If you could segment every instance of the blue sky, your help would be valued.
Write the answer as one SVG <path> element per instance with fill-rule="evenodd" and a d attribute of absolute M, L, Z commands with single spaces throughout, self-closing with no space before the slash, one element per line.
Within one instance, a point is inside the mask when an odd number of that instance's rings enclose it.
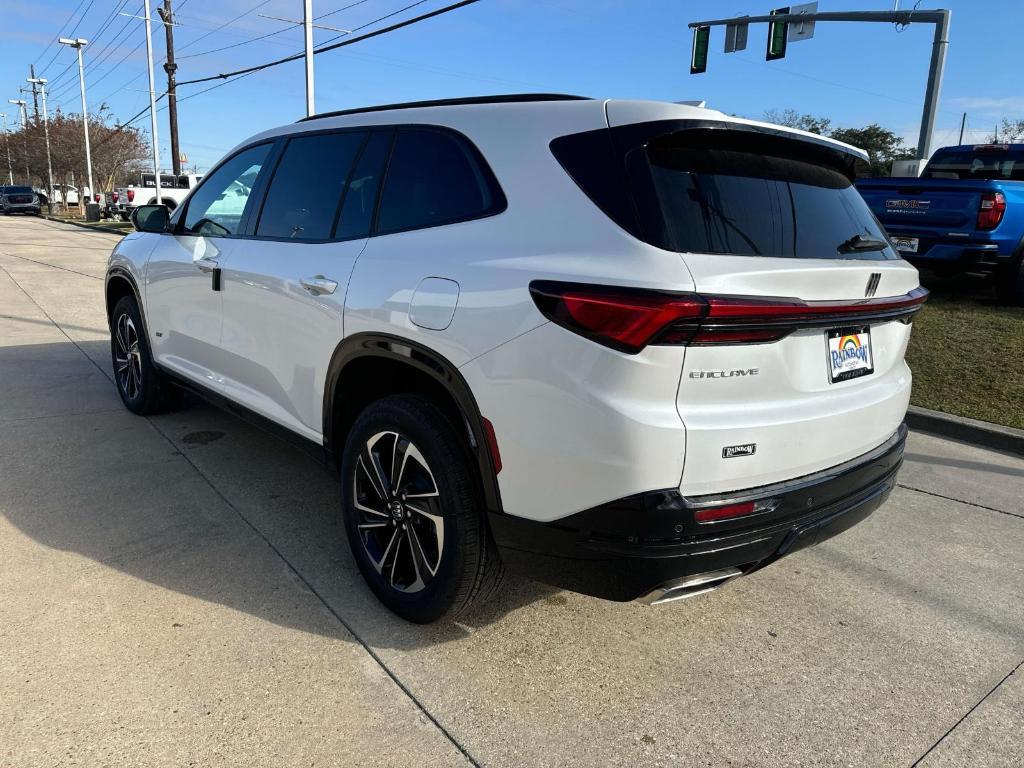
<path fill-rule="evenodd" d="M 765 110 L 790 108 L 828 117 L 839 127 L 878 122 L 916 142 L 932 36 L 931 25 L 915 25 L 899 33 L 890 25 L 819 24 L 814 40 L 791 45 L 784 61 L 764 62 L 765 26 L 752 27 L 747 52 L 724 55 L 722 29 L 713 32 L 708 73 L 689 76 L 690 20 L 768 12 L 772 0 L 483 0 L 475 5 L 375 39 L 315 57 L 318 111 L 399 101 L 518 91 L 558 91 L 585 95 L 676 100 L 701 98 L 720 110 L 760 119 Z M 940 6 L 953 9 L 952 35 L 934 146 L 956 142 L 961 113 L 967 110 L 972 140 L 983 140 L 1000 117 L 1024 118 L 1024 83 L 1009 31 L 1024 28 L 1024 3 L 1019 0 L 948 0 Z M 258 15 L 301 18 L 301 0 L 177 0 L 176 47 L 180 58 L 179 80 L 234 70 L 302 50 L 302 30 Z M 181 102 L 178 110 L 182 149 L 203 169 L 246 136 L 305 115 L 302 61 L 267 70 Z M 16 108 L 5 101 L 17 97 L 32 62 L 53 80 L 51 106 L 80 110 L 73 50 L 49 44 L 78 5 L 79 0 L 4 0 L 0 26 L 0 103 L 16 123 Z M 121 121 L 133 116 L 148 103 L 145 53 L 142 23 L 119 15 L 98 38 L 101 23 L 122 4 L 117 0 L 92 0 L 89 14 L 74 16 L 62 32 L 94 40 L 86 49 L 86 81 L 91 110 L 104 102 Z M 321 22 L 349 30 L 410 4 L 415 0 L 366 0 Z M 888 10 L 894 0 L 821 0 L 820 10 Z M 337 10 L 355 0 L 314 0 L 315 15 Z M 159 134 L 164 166 L 169 166 L 166 112 L 160 112 Z M 446 0 L 428 0 L 391 21 L 446 5 Z M 193 43 L 197 38 L 262 3 L 259 10 Z M 164 54 L 162 28 L 154 26 L 156 56 Z M 186 86 L 178 90 L 181 99 L 209 86 Z M 140 12 L 142 0 L 127 0 L 124 11 Z M 282 29 L 283 33 L 251 44 L 245 40 Z M 318 45 L 337 33 L 317 31 Z M 238 43 L 243 45 L 213 53 L 207 51 Z M 147 116 L 137 123 L 148 131 Z"/>

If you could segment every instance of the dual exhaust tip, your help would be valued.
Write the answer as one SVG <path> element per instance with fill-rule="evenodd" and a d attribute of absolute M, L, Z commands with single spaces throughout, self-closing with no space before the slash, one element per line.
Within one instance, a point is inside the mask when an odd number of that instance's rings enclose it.
<path fill-rule="evenodd" d="M 662 584 L 647 594 L 637 599 L 637 601 L 651 606 L 659 605 L 705 594 L 714 590 L 731 580 L 742 575 L 743 571 L 736 567 L 731 567 L 689 576 Z"/>

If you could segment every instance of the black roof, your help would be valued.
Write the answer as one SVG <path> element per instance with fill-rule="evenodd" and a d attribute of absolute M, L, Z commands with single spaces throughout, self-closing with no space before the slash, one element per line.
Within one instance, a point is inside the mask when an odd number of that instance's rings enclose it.
<path fill-rule="evenodd" d="M 589 97 L 573 95 L 548 93 L 531 93 L 527 94 L 505 94 L 445 99 L 400 103 L 358 108 L 321 113 L 304 118 L 297 122 L 302 122 L 324 118 L 381 111 L 419 108 L 483 104 L 491 104 L 525 102 L 564 101 L 589 100 Z"/>

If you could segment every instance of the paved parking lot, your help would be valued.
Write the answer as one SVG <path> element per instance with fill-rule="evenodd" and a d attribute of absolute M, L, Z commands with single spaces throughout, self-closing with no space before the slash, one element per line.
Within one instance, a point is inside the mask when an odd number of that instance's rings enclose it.
<path fill-rule="evenodd" d="M 0 218 L 0 765 L 503 765 L 868 766 L 1024 766 L 1024 460 L 914 433 L 898 488 L 887 505 L 859 527 L 710 595 L 659 609 L 609 603 L 515 579 L 497 601 L 455 625 L 422 628 L 386 614 L 365 587 L 333 522 L 337 485 L 312 459 L 197 400 L 178 413 L 144 420 L 123 410 L 112 383 L 101 287 L 106 257 L 118 237 L 37 219 Z"/>

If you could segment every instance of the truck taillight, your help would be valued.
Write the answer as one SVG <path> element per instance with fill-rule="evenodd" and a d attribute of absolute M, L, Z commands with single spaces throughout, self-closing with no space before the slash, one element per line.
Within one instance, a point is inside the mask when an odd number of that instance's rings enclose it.
<path fill-rule="evenodd" d="M 1006 209 L 1006 201 L 1003 192 L 982 193 L 977 219 L 977 230 L 991 230 L 996 228 L 1002 220 Z"/>
<path fill-rule="evenodd" d="M 128 202 L 130 203 L 134 201 L 135 193 L 133 189 L 129 189 L 127 190 L 127 194 Z"/>
<path fill-rule="evenodd" d="M 119 200 L 119 193 L 115 191 L 111 195 L 113 203 L 117 203 Z"/>
<path fill-rule="evenodd" d="M 101 199 L 101 195 L 98 193 L 94 195 L 94 202 L 99 203 Z"/>

